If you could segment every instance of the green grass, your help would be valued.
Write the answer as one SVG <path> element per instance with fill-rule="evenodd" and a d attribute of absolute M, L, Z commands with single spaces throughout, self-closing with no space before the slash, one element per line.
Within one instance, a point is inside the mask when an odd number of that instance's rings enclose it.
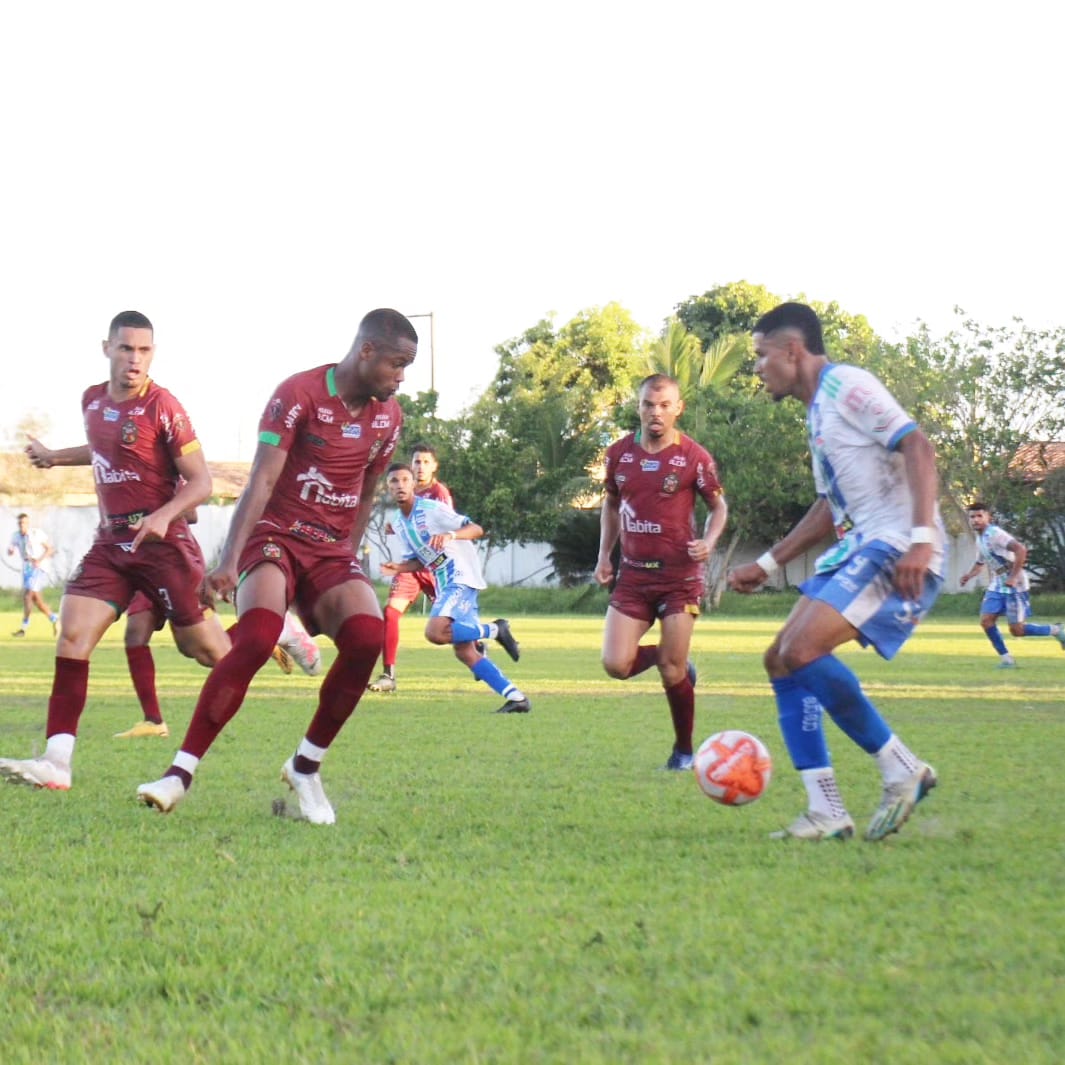
<path fill-rule="evenodd" d="M 624 684 L 608 679 L 597 665 L 602 618 L 526 615 L 513 620 L 524 654 L 509 671 L 535 701 L 529 717 L 493 716 L 498 698 L 470 680 L 448 651 L 424 644 L 419 616 L 405 617 L 396 696 L 369 694 L 325 761 L 323 774 L 339 823 L 324 830 L 271 814 L 280 769 L 314 709 L 316 680 L 263 669 L 244 707 L 210 752 L 182 808 L 166 818 L 133 802 L 135 784 L 159 776 L 178 745 L 205 673 L 157 636 L 155 652 L 171 740 L 113 741 L 138 717 L 117 628 L 96 653 L 69 794 L 1 787 L 0 1057 L 6 1062 L 478 1062 L 946 1063 L 1059 1062 L 1065 1041 L 1062 653 L 1054 640 L 1012 641 L 1021 669 L 1001 674 L 973 616 L 928 622 L 894 664 L 848 649 L 873 697 L 906 741 L 938 768 L 942 783 L 900 834 L 879 845 L 774 843 L 766 836 L 803 808 L 801 785 L 787 764 L 759 659 L 780 618 L 713 615 L 697 625 L 693 654 L 700 668 L 697 735 L 739 726 L 763 736 L 776 758 L 774 783 L 760 802 L 728 810 L 703 799 L 691 778 L 658 772 L 671 746 L 667 710 L 652 674 Z M 24 757 L 41 745 L 53 650 L 39 618 L 24 642 L 6 638 L 18 616 L 0 613 L 0 755 Z M 880 796 L 873 763 L 833 730 L 830 737 L 847 804 L 864 821 Z"/>

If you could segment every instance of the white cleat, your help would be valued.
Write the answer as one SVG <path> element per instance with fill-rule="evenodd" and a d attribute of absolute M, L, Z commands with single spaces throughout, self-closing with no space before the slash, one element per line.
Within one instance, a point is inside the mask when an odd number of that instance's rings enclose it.
<path fill-rule="evenodd" d="M 145 805 L 152 806 L 164 814 L 171 812 L 186 795 L 187 791 L 180 777 L 173 775 L 168 775 L 156 781 L 140 785 L 137 789 L 137 800 Z"/>
<path fill-rule="evenodd" d="M 22 784 L 39 788 L 65 791 L 71 789 L 72 775 L 69 767 L 62 766 L 43 757 L 23 760 L 13 759 L 0 759 L 0 776 L 12 783 Z"/>
<path fill-rule="evenodd" d="M 785 828 L 770 834 L 770 838 L 779 840 L 798 839 L 816 842 L 825 839 L 847 840 L 853 836 L 855 828 L 852 818 L 846 814 L 836 818 L 811 810 L 806 810 L 793 823 Z"/>
<path fill-rule="evenodd" d="M 319 773 L 307 774 L 297 773 L 294 768 L 294 758 L 290 757 L 282 767 L 281 778 L 295 793 L 298 800 L 302 818 L 312 824 L 330 825 L 335 824 L 336 818 L 334 810 L 324 792 Z"/>
<path fill-rule="evenodd" d="M 908 819 L 916 806 L 939 782 L 933 767 L 921 762 L 916 771 L 903 781 L 884 787 L 882 800 L 865 833 L 865 840 L 877 841 L 892 833 L 897 832 Z"/>
<path fill-rule="evenodd" d="M 284 632 L 278 642 L 278 646 L 293 659 L 307 675 L 315 676 L 320 674 L 322 669 L 322 661 L 321 650 L 310 635 L 305 631 L 301 629 L 290 632 Z"/>

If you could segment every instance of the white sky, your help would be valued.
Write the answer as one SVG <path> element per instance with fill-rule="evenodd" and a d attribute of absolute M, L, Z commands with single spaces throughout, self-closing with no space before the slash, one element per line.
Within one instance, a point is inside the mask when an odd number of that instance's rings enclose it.
<path fill-rule="evenodd" d="M 746 279 L 783 295 L 836 301 L 887 336 L 905 332 L 920 318 L 945 331 L 956 304 L 985 324 L 1065 325 L 1061 140 L 1063 113 L 1061 5 L 1029 3 L 694 2 L 395 3 L 99 0 L 91 4 L 21 4 L 7 9 L 0 48 L 3 330 L 8 344 L 0 401 L 0 437 L 31 412 L 48 414 L 51 446 L 81 442 L 79 394 L 107 374 L 99 343 L 114 312 L 134 307 L 154 319 L 158 349 L 152 375 L 186 404 L 211 459 L 250 459 L 260 411 L 280 378 L 344 356 L 361 315 L 376 305 L 435 315 L 435 378 L 443 415 L 453 416 L 491 380 L 495 347 L 554 311 L 561 323 L 579 310 L 617 300 L 655 331 L 677 303 L 719 284 Z M 429 387 L 429 322 L 417 319 L 423 343 L 406 391 Z"/>

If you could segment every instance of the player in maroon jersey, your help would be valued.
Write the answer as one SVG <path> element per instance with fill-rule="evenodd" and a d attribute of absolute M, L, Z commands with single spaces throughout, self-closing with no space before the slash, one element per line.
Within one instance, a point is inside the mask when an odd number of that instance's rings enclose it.
<path fill-rule="evenodd" d="M 94 542 L 66 586 L 61 609 L 52 692 L 48 704 L 46 749 L 40 758 L 24 760 L 0 759 L 0 774 L 15 781 L 56 790 L 70 789 L 71 764 L 79 720 L 86 701 L 90 656 L 106 630 L 121 615 L 139 589 L 171 622 L 184 653 L 208 663 L 224 655 L 224 631 L 206 618 L 197 590 L 203 576 L 202 560 L 183 514 L 208 498 L 212 482 L 203 452 L 185 410 L 175 397 L 148 377 L 155 351 L 153 324 L 141 313 L 127 310 L 114 318 L 102 347 L 111 367 L 108 381 L 87 389 L 81 401 L 101 518 Z"/>
<path fill-rule="evenodd" d="M 381 675 L 368 689 L 375 692 L 392 692 L 396 691 L 395 666 L 399 642 L 399 625 L 401 617 L 420 594 L 424 593 L 431 602 L 435 599 L 436 590 L 432 572 L 423 568 L 415 571 L 398 573 L 393 577 L 384 613 L 385 632 L 382 659 L 383 670 Z M 415 497 L 439 501 L 452 508 L 453 502 L 449 488 L 437 479 L 438 461 L 435 449 L 424 443 L 418 443 L 412 448 L 411 469 L 413 474 Z M 392 533 L 390 526 L 385 532 Z"/>
<path fill-rule="evenodd" d="M 205 579 L 205 598 L 237 596 L 239 620 L 232 634 L 233 648 L 206 680 L 181 749 L 162 778 L 137 788 L 138 799 L 166 814 L 184 798 L 200 760 L 242 703 L 252 678 L 271 654 L 291 602 L 312 634 L 322 631 L 336 643 L 337 658 L 321 684 L 317 710 L 303 739 L 282 768 L 281 777 L 296 793 L 302 818 L 314 824 L 334 824 L 336 816 L 320 782 L 319 767 L 325 754 L 360 699 L 382 646 L 383 620 L 374 587 L 362 571 L 356 552 L 372 511 L 375 483 L 388 464 L 401 428 L 402 412 L 394 396 L 417 352 L 417 335 L 408 319 L 394 310 L 378 309 L 364 317 L 349 351 L 341 361 L 296 374 L 278 385 L 260 421 L 259 442 L 247 486 L 239 502 L 217 566 Z"/>
<path fill-rule="evenodd" d="M 660 373 L 646 378 L 639 387 L 640 430 L 613 443 L 606 452 L 605 498 L 601 513 L 600 549 L 595 574 L 599 583 L 609 586 L 614 579 L 611 554 L 620 536 L 621 562 L 606 616 L 602 655 L 605 671 L 614 678 L 627 679 L 657 665 L 671 713 L 676 740 L 664 769 L 681 770 L 692 768 L 695 670 L 689 659 L 691 636 L 704 589 L 706 565 L 727 522 L 727 507 L 713 458 L 706 450 L 674 427 L 684 408 L 676 380 Z M 695 534 L 695 498 L 704 499 L 710 511 L 701 538 Z M 657 617 L 661 635 L 657 644 L 639 643 Z"/>

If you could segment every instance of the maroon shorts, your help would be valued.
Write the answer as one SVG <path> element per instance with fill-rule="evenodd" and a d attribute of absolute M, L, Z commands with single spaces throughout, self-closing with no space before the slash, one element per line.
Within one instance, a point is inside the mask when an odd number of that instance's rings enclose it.
<path fill-rule="evenodd" d="M 241 580 L 261 563 L 275 564 L 284 574 L 286 582 L 286 601 L 294 608 L 310 634 L 317 635 L 320 631 L 313 619 L 314 607 L 321 596 L 333 588 L 350 581 L 361 581 L 373 587 L 364 573 L 349 540 L 330 542 L 314 542 L 273 528 L 253 532 L 242 551 L 238 567 Z"/>
<path fill-rule="evenodd" d="M 418 598 L 419 594 L 424 593 L 431 601 L 435 600 L 436 588 L 431 571 L 423 569 L 418 571 L 398 573 L 394 576 L 391 583 L 389 593 L 389 599 L 397 599 L 412 603 Z"/>
<path fill-rule="evenodd" d="M 148 604 L 137 609 L 152 609 L 160 617 L 181 628 L 204 621 L 205 609 L 199 600 L 199 590 L 205 574 L 204 558 L 198 544 L 190 534 L 177 538 L 141 544 L 136 553 L 127 551 L 128 544 L 96 541 L 83 558 L 65 588 L 65 594 L 80 595 L 109 602 L 120 616 L 131 604 L 139 592 Z"/>
<path fill-rule="evenodd" d="M 688 613 L 698 617 L 704 590 L 704 579 L 700 576 L 685 577 L 676 575 L 668 576 L 661 571 L 644 571 L 622 566 L 609 605 L 621 614 L 651 623 L 656 619 L 679 613 Z"/>
<path fill-rule="evenodd" d="M 126 611 L 127 618 L 141 613 L 148 612 L 153 612 L 153 627 L 156 632 L 160 630 L 167 624 L 164 616 L 143 592 L 137 590 Z"/>

